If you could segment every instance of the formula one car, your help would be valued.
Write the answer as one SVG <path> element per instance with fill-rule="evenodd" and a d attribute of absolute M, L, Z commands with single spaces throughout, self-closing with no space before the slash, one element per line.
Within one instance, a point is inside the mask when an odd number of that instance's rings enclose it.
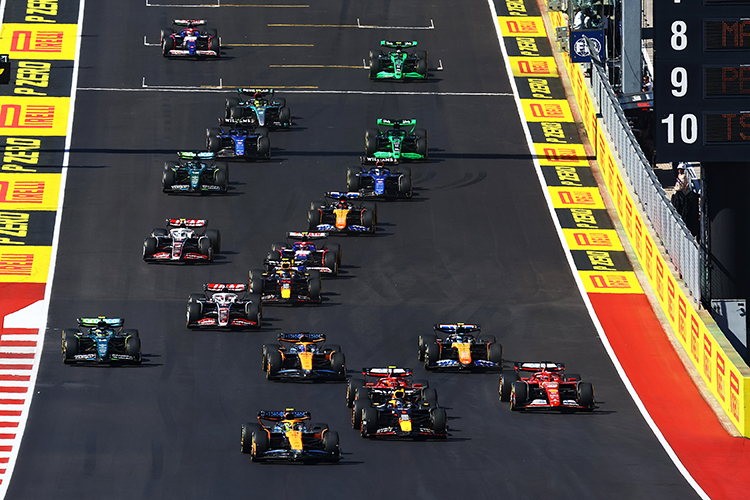
<path fill-rule="evenodd" d="M 225 119 L 248 120 L 251 125 L 272 128 L 290 128 L 292 123 L 290 110 L 286 105 L 286 99 L 274 97 L 274 90 L 270 88 L 239 88 L 237 97 L 230 97 L 225 100 Z"/>
<path fill-rule="evenodd" d="M 123 329 L 125 319 L 101 317 L 92 318 L 77 318 L 78 329 L 64 329 L 62 333 L 62 356 L 64 364 L 74 364 L 78 362 L 115 363 L 141 364 L 141 343 L 138 330 L 134 329 Z"/>
<path fill-rule="evenodd" d="M 247 284 L 242 283 L 211 283 L 203 285 L 204 292 L 190 294 L 187 305 L 186 324 L 187 328 L 261 328 L 262 306 L 260 295 L 249 293 Z"/>
<path fill-rule="evenodd" d="M 503 349 L 501 344 L 497 343 L 494 336 L 481 336 L 481 326 L 472 324 L 456 323 L 458 324 L 438 324 L 433 326 L 434 334 L 419 336 L 419 360 L 424 362 L 425 369 L 429 370 L 446 369 L 485 370 L 500 370 L 503 366 Z"/>
<path fill-rule="evenodd" d="M 211 262 L 214 255 L 220 252 L 221 240 L 220 231 L 211 229 L 205 230 L 202 234 L 197 232 L 196 229 L 205 228 L 208 221 L 196 219 L 166 219 L 166 228 L 155 228 L 149 237 L 144 240 L 143 247 L 143 259 L 147 262 Z"/>
<path fill-rule="evenodd" d="M 537 408 L 563 410 L 575 410 L 592 411 L 595 407 L 594 390 L 591 383 L 583 382 L 579 374 L 564 374 L 565 367 L 563 363 L 541 362 L 516 362 L 514 366 L 515 372 L 503 373 L 500 378 L 499 397 L 501 401 L 510 401 L 510 409 L 514 411 Z M 522 376 L 522 372 L 531 372 L 531 376 Z"/>
<path fill-rule="evenodd" d="M 387 401 L 380 403 L 370 400 L 362 400 L 360 419 L 360 433 L 364 438 L 386 437 L 438 438 L 444 440 L 447 436 L 447 419 L 445 409 L 432 405 L 428 402 L 415 402 L 407 398 L 405 389 L 396 389 Z M 355 405 L 354 413 L 359 405 Z"/>
<path fill-rule="evenodd" d="M 172 28 L 165 29 L 161 30 L 160 42 L 162 49 L 163 57 L 182 57 L 191 56 L 220 57 L 221 53 L 220 46 L 220 41 L 216 29 L 207 29 L 203 30 L 197 29 L 201 26 L 205 26 L 206 20 L 174 20 Z M 174 27 L 182 28 L 175 31 Z"/>
<path fill-rule="evenodd" d="M 367 129 L 365 136 L 365 149 L 366 157 L 373 157 L 377 159 L 392 158 L 399 161 L 408 160 L 428 160 L 428 146 L 427 131 L 423 129 L 416 129 L 416 119 L 382 119 L 377 120 L 378 129 Z"/>
<path fill-rule="evenodd" d="M 426 79 L 428 75 L 428 53 L 423 50 L 405 51 L 418 45 L 416 41 L 394 41 L 384 40 L 380 42 L 381 47 L 386 47 L 391 50 L 384 51 L 380 48 L 370 52 L 370 80 L 389 79 L 402 80 L 409 79 Z"/>
<path fill-rule="evenodd" d="M 266 461 L 319 462 L 340 462 L 341 454 L 338 433 L 330 430 L 327 424 L 306 424 L 311 417 L 310 413 L 291 409 L 283 411 L 260 411 L 257 418 L 260 423 L 246 423 L 242 425 L 241 442 L 241 452 L 250 454 L 253 462 Z"/>
<path fill-rule="evenodd" d="M 322 304 L 320 272 L 305 270 L 303 266 L 293 266 L 291 262 L 284 259 L 277 268 L 269 272 L 264 272 L 260 270 L 250 270 L 249 275 L 250 292 L 261 294 L 263 303 L 278 304 L 303 304 L 307 303 L 314 304 Z"/>
<path fill-rule="evenodd" d="M 291 261 L 293 266 L 304 266 L 306 270 L 317 270 L 323 275 L 337 276 L 341 261 L 341 246 L 337 244 L 327 244 L 328 233 L 322 232 L 286 232 L 287 243 L 273 243 L 264 263 L 267 272 L 280 266 L 283 259 Z"/>
<path fill-rule="evenodd" d="M 325 334 L 311 333 L 282 333 L 278 335 L 278 344 L 263 345 L 263 352 L 262 363 L 267 379 L 320 380 L 346 380 L 346 365 L 345 356 L 341 351 L 340 346 L 331 344 L 323 345 L 326 339 Z"/>
<path fill-rule="evenodd" d="M 364 379 L 350 379 L 347 385 L 346 400 L 348 407 L 352 408 L 352 424 L 353 428 L 359 428 L 362 409 L 371 405 L 369 404 L 380 405 L 390 400 L 395 390 L 399 389 L 404 391 L 404 398 L 412 403 L 422 406 L 426 405 L 431 407 L 438 405 L 437 391 L 429 386 L 429 381 L 412 381 L 413 372 L 410 368 L 388 367 L 380 368 L 363 368 Z"/>
<path fill-rule="evenodd" d="M 207 128 L 206 147 L 208 151 L 214 153 L 216 157 L 240 159 L 267 159 L 271 157 L 270 141 L 267 128 L 259 127 L 254 129 L 243 127 L 240 120 L 222 120 L 220 127 Z"/>
<path fill-rule="evenodd" d="M 370 198 L 412 198 L 412 173 L 409 167 L 393 168 L 386 168 L 382 160 L 377 160 L 376 165 L 372 168 L 367 169 L 363 167 L 349 167 L 347 171 L 347 192 L 359 192 L 363 197 Z"/>
<path fill-rule="evenodd" d="M 372 202 L 360 202 L 356 204 L 349 200 L 362 200 L 362 195 L 357 192 L 350 193 L 338 192 L 329 192 L 325 195 L 326 199 L 313 202 L 308 213 L 308 225 L 309 231 L 324 231 L 336 234 L 347 234 L 356 233 L 375 234 L 377 221 L 377 205 Z"/>
<path fill-rule="evenodd" d="M 166 193 L 226 193 L 228 184 L 228 165 L 224 162 L 207 162 L 215 157 L 214 153 L 206 152 L 178 152 L 179 161 L 165 161 L 162 179 L 162 190 Z"/>

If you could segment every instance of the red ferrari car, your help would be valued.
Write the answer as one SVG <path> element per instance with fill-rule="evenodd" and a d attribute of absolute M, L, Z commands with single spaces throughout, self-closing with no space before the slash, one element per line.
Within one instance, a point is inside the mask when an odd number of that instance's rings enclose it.
<path fill-rule="evenodd" d="M 591 383 L 583 382 L 579 374 L 564 374 L 565 367 L 563 363 L 541 362 L 516 362 L 514 366 L 515 372 L 502 374 L 500 378 L 499 393 L 500 400 L 505 402 L 510 401 L 510 410 L 515 411 L 537 408 L 550 409 L 591 411 L 595 408 L 594 390 Z M 530 373 L 530 377 L 522 375 Z"/>

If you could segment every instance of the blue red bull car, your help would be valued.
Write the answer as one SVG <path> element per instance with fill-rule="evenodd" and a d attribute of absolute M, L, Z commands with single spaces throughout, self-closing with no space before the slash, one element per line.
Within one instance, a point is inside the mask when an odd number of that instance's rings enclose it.
<path fill-rule="evenodd" d="M 219 36 L 216 29 L 199 29 L 207 24 L 205 20 L 179 20 L 173 20 L 173 28 L 161 30 L 160 41 L 164 57 L 220 57 L 221 53 Z"/>

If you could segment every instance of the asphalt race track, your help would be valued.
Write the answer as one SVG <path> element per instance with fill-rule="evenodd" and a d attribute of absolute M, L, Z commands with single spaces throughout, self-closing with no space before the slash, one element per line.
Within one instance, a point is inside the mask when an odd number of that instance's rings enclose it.
<path fill-rule="evenodd" d="M 49 323 L 34 400 L 7 499 L 259 498 L 470 498 L 683 499 L 696 497 L 646 425 L 618 377 L 590 321 L 557 238 L 521 128 L 486 1 L 358 2 L 323 0 L 307 8 L 243 8 L 199 9 L 146 7 L 142 2 L 87 1 L 71 158 Z M 376 236 L 340 238 L 344 264 L 339 278 L 323 280 L 324 303 L 318 307 L 265 307 L 262 332 L 192 332 L 184 327 L 186 297 L 207 282 L 246 281 L 249 268 L 259 268 L 272 242 L 283 240 L 285 231 L 305 229 L 308 204 L 328 190 L 344 189 L 346 167 L 358 164 L 365 130 L 379 118 L 414 118 L 429 131 L 430 162 L 413 165 L 415 193 L 411 201 L 380 203 Z M 407 365 L 436 388 L 449 417 L 449 437 L 445 442 L 365 441 L 350 426 L 344 384 L 299 384 L 266 382 L 260 363 L 261 346 L 281 332 L 319 331 L 344 348 L 350 377 L 364 366 Z M 427 374 L 417 361 L 417 335 L 431 331 L 433 322 L 477 322 L 504 344 L 506 361 L 557 360 L 595 385 L 599 408 L 591 414 L 513 413 L 497 399 L 498 374 Z M 230 191 L 225 197 L 166 196 L 160 189 L 162 166 L 178 150 L 204 149 L 206 127 L 214 124 L 232 90 L 159 91 L 158 86 L 229 86 L 273 86 L 287 99 L 295 122 L 292 131 L 271 133 L 271 161 L 230 164 Z M 315 422 L 325 422 L 340 433 L 344 457 L 339 465 L 301 466 L 255 464 L 239 450 L 240 425 L 262 409 L 311 410 Z M 141 333 L 145 363 L 139 367 L 64 366 L 60 358 L 60 331 L 86 315 L 122 316 Z M 141 259 L 142 240 L 168 217 L 206 218 L 223 233 L 222 252 L 213 266 L 147 266 Z M 356 68 L 381 39 L 416 39 L 430 54 L 431 80 L 404 84 L 369 82 L 366 70 Z M 219 31 L 226 51 L 219 61 L 165 60 L 153 43 L 174 18 L 207 18 Z M 435 30 L 357 29 L 357 19 L 368 25 L 425 27 L 434 22 Z M 268 24 L 348 25 L 344 27 L 272 26 Z M 242 44 L 291 44 L 315 46 L 248 46 Z M 438 95 L 434 93 L 478 93 L 490 95 Z"/>

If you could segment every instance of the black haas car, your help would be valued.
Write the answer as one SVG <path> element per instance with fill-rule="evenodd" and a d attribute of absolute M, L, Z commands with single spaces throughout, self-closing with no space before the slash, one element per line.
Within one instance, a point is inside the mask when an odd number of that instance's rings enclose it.
<path fill-rule="evenodd" d="M 247 284 L 241 283 L 210 283 L 203 286 L 205 292 L 190 294 L 187 305 L 186 327 L 191 328 L 225 328 L 229 329 L 238 328 L 261 328 L 262 306 L 260 295 L 249 293 Z"/>
<path fill-rule="evenodd" d="M 200 219 L 166 219 L 166 228 L 155 228 L 149 237 L 144 240 L 143 249 L 143 259 L 147 262 L 212 262 L 214 255 L 220 252 L 221 242 L 221 236 L 219 231 L 214 229 L 204 229 L 207 225 L 208 221 Z M 198 231 L 204 228 L 203 232 Z"/>

